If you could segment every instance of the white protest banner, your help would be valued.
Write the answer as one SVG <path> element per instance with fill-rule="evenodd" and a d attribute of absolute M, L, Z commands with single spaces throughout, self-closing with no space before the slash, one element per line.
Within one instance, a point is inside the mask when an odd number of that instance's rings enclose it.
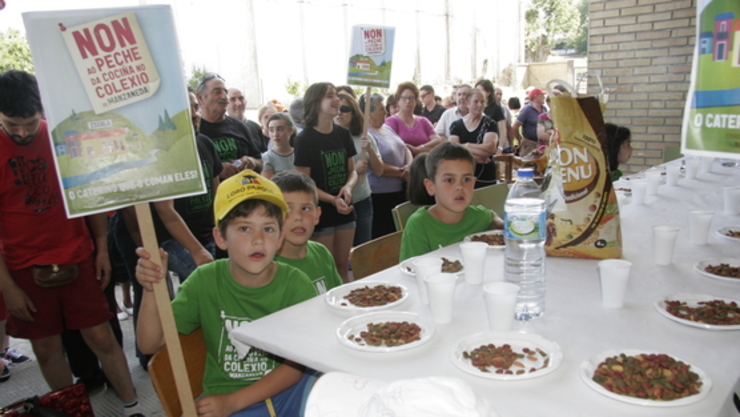
<path fill-rule="evenodd" d="M 733 158 L 737 159 L 740 152 L 740 3 L 736 0 L 698 0 L 697 5 L 697 33 L 690 88 L 685 106 L 682 134 L 682 150 L 684 154 Z"/>
<path fill-rule="evenodd" d="M 124 8 L 38 12 L 24 13 L 23 17 L 33 57 L 68 217 L 77 217 L 111 210 L 139 203 L 202 194 L 206 189 L 195 142 L 188 99 L 171 7 L 158 5 Z"/>
<path fill-rule="evenodd" d="M 348 77 L 348 84 L 372 87 L 389 88 L 390 82 L 395 34 L 395 28 L 391 27 L 364 25 L 357 25 L 352 27 L 352 40 L 349 54 Z"/>

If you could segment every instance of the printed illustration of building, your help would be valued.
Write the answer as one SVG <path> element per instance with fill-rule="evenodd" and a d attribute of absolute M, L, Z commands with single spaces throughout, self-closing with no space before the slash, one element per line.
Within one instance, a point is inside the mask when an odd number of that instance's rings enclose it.
<path fill-rule="evenodd" d="M 707 31 L 700 34 L 700 54 L 711 54 L 713 49 L 713 32 Z"/>
<path fill-rule="evenodd" d="M 732 56 L 732 67 L 740 67 L 740 19 L 736 19 L 733 29 Z"/>
<path fill-rule="evenodd" d="M 727 60 L 729 51 L 730 32 L 732 29 L 732 22 L 734 18 L 734 12 L 724 12 L 716 15 L 715 20 L 713 59 L 715 61 L 723 61 Z"/>
<path fill-rule="evenodd" d="M 111 156 L 125 153 L 127 148 L 126 141 L 127 128 L 117 128 L 80 134 L 76 131 L 69 131 L 65 132 L 65 137 L 66 141 L 65 145 L 61 145 L 56 146 L 57 155 L 61 155 L 68 154 L 70 158 L 85 157 L 92 159 L 99 157 Z"/>

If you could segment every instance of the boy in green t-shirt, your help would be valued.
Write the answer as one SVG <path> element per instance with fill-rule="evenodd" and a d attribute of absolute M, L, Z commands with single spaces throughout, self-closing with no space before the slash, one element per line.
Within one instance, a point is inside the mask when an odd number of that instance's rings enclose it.
<path fill-rule="evenodd" d="M 434 148 L 429 154 L 423 154 L 416 158 L 412 164 L 409 195 L 412 204 L 421 205 L 428 204 L 432 196 L 435 204 L 421 207 L 409 217 L 403 232 L 400 257 L 400 262 L 415 256 L 422 255 L 442 247 L 461 241 L 465 236 L 491 229 L 502 229 L 503 220 L 494 212 L 482 206 L 471 206 L 476 178 L 474 174 L 475 160 L 473 156 L 465 147 L 453 142 L 446 142 Z"/>
<path fill-rule="evenodd" d="M 325 294 L 328 290 L 343 284 L 342 280 L 338 272 L 331 252 L 321 243 L 309 240 L 313 234 L 315 225 L 318 224 L 322 209 L 318 205 L 318 195 L 314 181 L 310 177 L 296 171 L 283 171 L 274 176 L 272 180 L 281 190 L 289 210 L 284 221 L 285 239 L 275 259 L 303 271 L 313 283 L 319 294 Z"/>
<path fill-rule="evenodd" d="M 215 221 L 214 236 L 216 244 L 229 253 L 229 257 L 198 267 L 180 287 L 172 306 L 178 332 L 188 334 L 202 327 L 207 350 L 206 368 L 203 380 L 204 396 L 195 403 L 199 415 L 216 416 L 265 416 L 276 410 L 277 415 L 301 415 L 307 393 L 315 376 L 306 372 L 305 367 L 254 348 L 244 357 L 239 355 L 230 340 L 229 333 L 233 328 L 316 296 L 316 290 L 304 273 L 291 266 L 273 260 L 285 236 L 282 224 L 288 208 L 279 189 L 274 183 L 250 170 L 246 170 L 222 182 L 216 192 L 214 203 Z M 142 353 L 156 353 L 165 343 L 151 284 L 164 278 L 162 270 L 150 261 L 147 252 L 140 248 L 136 251 L 141 258 L 135 275 L 144 288 L 137 326 L 137 342 Z M 166 253 L 159 251 L 163 254 L 162 264 L 167 265 Z"/>

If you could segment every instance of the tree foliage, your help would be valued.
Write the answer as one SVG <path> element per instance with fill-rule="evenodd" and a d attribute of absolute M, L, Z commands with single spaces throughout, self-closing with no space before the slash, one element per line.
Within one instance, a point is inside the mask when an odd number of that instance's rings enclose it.
<path fill-rule="evenodd" d="M 187 81 L 188 85 L 195 89 L 196 89 L 201 80 L 205 74 L 209 72 L 205 66 L 199 67 L 193 65 L 191 70 L 191 74 Z"/>
<path fill-rule="evenodd" d="M 578 34 L 581 21 L 578 8 L 573 0 L 532 0 L 532 7 L 525 12 L 526 27 L 525 28 L 526 58 L 528 62 L 540 62 L 545 61 L 555 46 L 561 43 L 571 45 Z"/>
<path fill-rule="evenodd" d="M 29 47 L 25 37 L 17 30 L 9 29 L 4 33 L 0 33 L 0 73 L 12 69 L 25 71 L 31 73 L 35 73 L 34 68 Z"/>

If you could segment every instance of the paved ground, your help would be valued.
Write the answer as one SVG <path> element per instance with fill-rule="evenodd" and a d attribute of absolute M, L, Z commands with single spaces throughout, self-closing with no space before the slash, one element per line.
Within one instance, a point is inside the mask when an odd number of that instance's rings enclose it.
<path fill-rule="evenodd" d="M 124 336 L 124 349 L 137 393 L 139 401 L 148 417 L 161 417 L 165 416 L 158 398 L 154 390 L 147 372 L 140 367 L 135 355 L 134 342 L 133 320 L 130 318 L 121 322 L 121 326 Z M 7 382 L 0 384 L 0 406 L 4 406 L 24 398 L 50 392 L 40 372 L 36 360 L 11 366 L 11 377 Z M 122 406 L 115 392 L 109 389 L 104 389 L 90 398 L 97 417 L 117 417 L 122 415 Z M 11 345 L 26 355 L 34 357 L 29 341 L 11 339 Z"/>

